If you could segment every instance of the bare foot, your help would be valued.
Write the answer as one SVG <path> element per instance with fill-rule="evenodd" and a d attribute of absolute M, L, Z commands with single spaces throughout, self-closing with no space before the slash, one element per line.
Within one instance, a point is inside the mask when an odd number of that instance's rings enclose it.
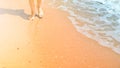
<path fill-rule="evenodd" d="M 41 7 L 38 12 L 38 15 L 41 19 L 43 17 L 44 13 Z"/>
<path fill-rule="evenodd" d="M 29 20 L 34 20 L 35 16 L 36 15 L 33 15 L 29 17 Z"/>

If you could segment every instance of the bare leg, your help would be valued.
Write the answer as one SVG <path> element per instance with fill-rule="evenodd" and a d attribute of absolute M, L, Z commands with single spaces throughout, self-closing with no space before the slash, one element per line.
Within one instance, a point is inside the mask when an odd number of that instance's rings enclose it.
<path fill-rule="evenodd" d="M 29 2 L 31 10 L 31 14 L 30 19 L 34 19 L 35 13 L 35 5 L 34 0 L 29 0 Z"/>
<path fill-rule="evenodd" d="M 43 17 L 43 12 L 42 7 L 41 3 L 42 5 L 42 0 L 37 0 L 37 5 L 38 15 L 39 17 Z"/>

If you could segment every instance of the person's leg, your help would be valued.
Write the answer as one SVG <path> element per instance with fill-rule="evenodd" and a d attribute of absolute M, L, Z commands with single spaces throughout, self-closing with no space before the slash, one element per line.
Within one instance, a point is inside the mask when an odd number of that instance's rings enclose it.
<path fill-rule="evenodd" d="M 35 13 L 35 5 L 34 0 L 29 0 L 29 2 L 31 10 L 31 15 L 29 19 L 34 19 Z"/>
<path fill-rule="evenodd" d="M 43 13 L 42 6 L 42 0 L 37 0 L 37 5 L 38 15 L 39 17 L 43 17 Z"/>

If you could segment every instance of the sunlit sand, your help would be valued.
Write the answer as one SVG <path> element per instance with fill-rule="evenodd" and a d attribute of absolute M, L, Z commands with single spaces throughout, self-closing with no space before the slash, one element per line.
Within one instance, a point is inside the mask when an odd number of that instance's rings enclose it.
<path fill-rule="evenodd" d="M 117 54 L 110 49 L 101 46 L 95 41 L 90 39 L 76 31 L 76 30 L 71 23 L 67 18 L 68 14 L 60 10 L 55 9 L 48 6 L 48 4 L 49 0 L 46 0 L 43 8 L 44 12 L 44 18 L 40 19 L 36 17 L 35 20 L 31 21 L 27 19 L 30 13 L 30 9 L 27 1 L 23 0 L 0 0 L 0 48 L 0 68 L 120 68 L 120 55 Z"/>

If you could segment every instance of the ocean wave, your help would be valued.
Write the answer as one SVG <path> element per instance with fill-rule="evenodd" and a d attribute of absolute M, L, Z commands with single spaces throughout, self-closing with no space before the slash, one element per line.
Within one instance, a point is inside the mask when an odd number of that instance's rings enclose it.
<path fill-rule="evenodd" d="M 71 15 L 67 18 L 70 19 L 73 24 L 77 30 L 78 31 L 82 33 L 88 37 L 93 39 L 95 40 L 102 45 L 110 48 L 117 53 L 120 54 L 120 29 L 119 31 L 120 27 L 120 8 L 118 7 L 120 3 L 120 1 L 116 0 L 53 0 L 52 5 L 56 8 L 61 9 L 69 13 Z M 82 26 L 80 21 L 83 21 Z"/>

